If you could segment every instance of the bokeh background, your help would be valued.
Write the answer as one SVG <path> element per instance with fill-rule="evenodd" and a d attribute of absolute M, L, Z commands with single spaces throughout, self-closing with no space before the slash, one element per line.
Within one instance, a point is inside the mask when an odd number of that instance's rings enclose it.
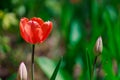
<path fill-rule="evenodd" d="M 95 80 L 120 80 L 120 0 L 0 0 L 0 79 L 3 80 L 15 80 L 17 75 L 18 70 L 20 62 L 24 62 L 26 65 L 28 73 L 28 80 L 30 80 L 31 50 L 31 44 L 26 43 L 21 37 L 19 31 L 19 22 L 22 17 L 32 18 L 33 17 L 39 17 L 43 19 L 44 21 L 48 21 L 49 20 L 53 22 L 53 28 L 52 32 L 48 38 L 45 42 L 41 44 L 37 44 L 35 50 L 35 80 L 49 80 L 49 79 L 53 72 L 61 56 L 63 56 L 63 61 L 59 72 L 57 76 L 56 80 L 88 80 L 89 76 L 88 68 L 89 69 L 87 64 L 88 58 L 85 53 L 88 52 L 90 59 L 91 67 L 95 58 L 93 50 L 94 46 L 94 45 L 98 37 L 101 36 L 103 40 L 103 51 L 101 55 L 98 59 L 97 61 L 97 65 L 95 73 Z"/>

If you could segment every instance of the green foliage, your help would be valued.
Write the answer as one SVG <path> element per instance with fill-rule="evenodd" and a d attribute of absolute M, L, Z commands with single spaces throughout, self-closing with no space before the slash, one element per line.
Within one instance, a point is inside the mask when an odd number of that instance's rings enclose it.
<path fill-rule="evenodd" d="M 51 80 L 55 80 L 58 72 L 61 64 L 62 62 L 62 58 L 61 58 L 58 63 L 50 79 Z"/>
<path fill-rule="evenodd" d="M 43 47 L 37 47 L 36 51 L 37 55 L 41 55 L 48 56 L 51 58 L 49 59 L 44 57 L 40 57 L 38 56 L 36 59 L 36 63 L 38 64 L 39 68 L 41 68 L 44 74 L 46 74 L 47 78 L 50 78 L 56 66 L 56 62 L 58 62 L 58 57 L 64 56 L 64 60 L 61 68 L 57 75 L 56 80 L 88 80 L 88 79 L 90 75 L 93 62 L 95 57 L 93 53 L 93 49 L 95 42 L 99 36 L 101 36 L 103 40 L 103 47 L 104 47 L 103 51 L 101 55 L 101 59 L 97 62 L 98 65 L 95 70 L 96 74 L 95 80 L 119 80 L 120 78 L 120 4 L 119 6 L 120 2 L 119 0 L 9 0 L 6 2 L 5 0 L 1 0 L 0 5 L 0 67 L 1 65 L 4 73 L 5 71 L 3 70 L 9 70 L 4 75 L 0 75 L 1 79 L 7 79 L 6 77 L 10 76 L 11 75 L 17 71 L 19 65 L 17 66 L 16 66 L 19 62 L 28 58 L 31 49 L 30 48 L 22 39 L 19 33 L 19 22 L 21 17 L 29 17 L 27 18 L 36 17 L 40 17 L 44 20 L 52 20 L 53 22 L 53 33 L 45 43 L 47 47 L 42 44 L 40 45 Z M 115 60 L 117 64 L 115 69 L 114 69 L 113 59 L 114 60 Z M 15 79 L 16 74 L 15 76 L 12 76 L 10 80 Z M 100 69 L 101 73 L 97 72 L 98 69 Z M 117 69 L 117 71 L 115 74 L 114 70 Z M 88 49 L 87 54 L 86 52 L 86 48 Z M 20 60 L 15 58 L 18 58 L 19 56 Z M 76 65 L 78 65 L 77 67 L 76 69 Z M 51 60 L 52 57 L 53 60 Z M 1 67 L 0 70 L 1 72 Z"/>
<path fill-rule="evenodd" d="M 59 68 L 62 61 L 62 58 L 60 59 L 59 63 L 56 65 L 56 63 L 51 60 L 45 57 L 41 57 L 36 59 L 36 62 L 40 68 L 43 70 L 43 71 L 46 74 L 47 77 L 52 79 L 51 80 L 68 80 L 71 77 L 67 76 L 65 73 L 65 72 L 62 71 L 60 68 L 60 71 L 58 71 L 59 70 Z M 53 76 L 52 74 L 54 74 Z M 54 79 L 56 77 L 56 79 Z M 52 78 L 51 78 L 52 75 Z M 55 71 L 55 72 L 54 72 Z M 65 75 L 64 74 L 65 74 Z M 57 75 L 57 76 L 56 75 Z"/>

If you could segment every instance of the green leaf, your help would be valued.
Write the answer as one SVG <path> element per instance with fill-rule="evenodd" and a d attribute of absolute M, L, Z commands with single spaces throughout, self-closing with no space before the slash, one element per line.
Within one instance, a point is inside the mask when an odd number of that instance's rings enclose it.
<path fill-rule="evenodd" d="M 91 64 L 90 57 L 88 53 L 88 49 L 86 49 L 86 61 L 88 72 L 88 79 L 91 80 Z"/>
<path fill-rule="evenodd" d="M 108 42 L 106 42 L 110 44 L 108 44 L 108 48 L 110 53 L 109 55 L 113 57 L 116 57 L 116 53 L 114 52 L 116 52 L 114 42 L 114 37 L 112 37 L 116 34 L 113 34 L 113 30 L 114 28 L 111 21 L 109 12 L 107 11 L 109 10 L 105 10 L 103 14 L 103 20 L 105 24 L 107 30 L 106 34 L 108 38 Z"/>
<path fill-rule="evenodd" d="M 116 13 L 115 9 L 111 6 L 107 6 L 107 10 L 111 21 L 114 22 L 116 21 L 118 15 Z"/>
<path fill-rule="evenodd" d="M 58 63 L 50 79 L 51 80 L 55 80 L 56 77 L 59 69 L 62 62 L 62 58 L 61 58 Z"/>
<path fill-rule="evenodd" d="M 72 6 L 68 3 L 67 5 L 65 4 L 63 4 L 61 14 L 60 18 L 61 16 L 61 28 L 60 26 L 62 34 L 65 39 L 65 40 L 69 40 L 67 38 L 69 35 L 69 28 L 70 22 L 72 18 L 74 10 Z"/>
<path fill-rule="evenodd" d="M 81 33 L 81 26 L 82 26 L 78 20 L 73 20 L 72 24 L 71 22 L 70 36 L 70 43 L 73 47 L 74 46 L 78 43 L 81 38 L 82 34 Z"/>
<path fill-rule="evenodd" d="M 50 78 L 51 77 L 53 73 L 55 68 L 56 68 L 56 63 L 53 61 L 45 57 L 38 57 L 40 58 L 36 58 L 36 60 L 35 60 L 39 67 L 41 68 L 48 78 Z M 69 75 L 66 75 L 68 74 L 64 72 L 60 69 L 58 73 L 57 72 L 56 80 L 71 80 Z M 61 62 L 60 61 L 60 63 L 61 63 Z"/>

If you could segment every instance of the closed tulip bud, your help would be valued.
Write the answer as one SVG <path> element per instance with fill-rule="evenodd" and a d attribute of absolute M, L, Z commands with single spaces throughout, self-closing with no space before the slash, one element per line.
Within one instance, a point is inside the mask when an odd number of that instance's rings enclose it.
<path fill-rule="evenodd" d="M 22 62 L 19 67 L 18 76 L 17 75 L 17 80 L 27 80 L 27 70 L 25 64 Z"/>
<path fill-rule="evenodd" d="M 101 54 L 103 49 L 103 45 L 101 35 L 97 40 L 95 45 L 94 48 L 94 52 L 96 56 L 100 55 Z"/>

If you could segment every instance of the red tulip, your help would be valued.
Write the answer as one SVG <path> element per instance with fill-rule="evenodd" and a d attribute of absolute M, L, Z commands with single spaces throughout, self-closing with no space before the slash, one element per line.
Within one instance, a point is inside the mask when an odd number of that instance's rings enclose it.
<path fill-rule="evenodd" d="M 47 38 L 50 33 L 52 29 L 52 22 L 51 21 L 45 22 L 40 18 L 33 17 L 33 18 L 30 19 L 30 20 L 27 18 L 22 18 L 20 21 L 20 33 L 23 39 L 27 42 L 32 44 L 41 43 Z"/>

